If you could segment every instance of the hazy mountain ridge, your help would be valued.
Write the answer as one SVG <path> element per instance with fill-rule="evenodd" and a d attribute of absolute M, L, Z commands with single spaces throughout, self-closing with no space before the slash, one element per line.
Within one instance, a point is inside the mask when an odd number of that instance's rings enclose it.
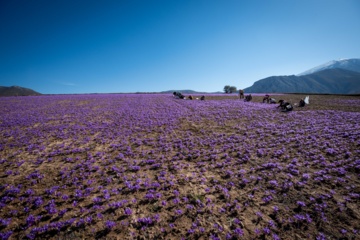
<path fill-rule="evenodd" d="M 293 75 L 287 76 L 273 76 L 257 81 L 250 87 L 245 89 L 245 92 L 258 93 L 311 93 L 334 94 L 356 94 L 360 93 L 360 72 L 356 72 L 338 68 L 330 68 L 310 74 L 298 76 Z"/>
<path fill-rule="evenodd" d="M 37 96 L 42 94 L 28 88 L 25 88 L 17 86 L 6 87 L 4 86 L 0 86 L 0 96 Z"/>

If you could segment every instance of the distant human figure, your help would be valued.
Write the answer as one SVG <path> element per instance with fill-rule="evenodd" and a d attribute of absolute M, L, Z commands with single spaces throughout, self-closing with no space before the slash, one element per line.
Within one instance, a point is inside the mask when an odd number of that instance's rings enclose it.
<path fill-rule="evenodd" d="M 305 102 L 302 98 L 299 103 L 299 107 L 304 107 L 306 103 Z"/>
<path fill-rule="evenodd" d="M 269 101 L 270 104 L 276 104 L 276 100 L 274 98 L 270 98 Z"/>
<path fill-rule="evenodd" d="M 244 100 L 246 102 L 250 102 L 252 99 L 252 95 L 250 94 L 246 96 Z"/>
<path fill-rule="evenodd" d="M 189 99 L 192 100 L 193 100 L 193 99 L 192 95 L 189 95 Z"/>
<path fill-rule="evenodd" d="M 203 96 L 205 95 L 201 96 L 200 100 L 205 100 L 205 96 Z"/>
<path fill-rule="evenodd" d="M 285 101 L 281 99 L 281 100 L 278 101 L 279 105 L 278 104 L 277 108 L 283 108 Z"/>
<path fill-rule="evenodd" d="M 268 103 L 269 103 L 270 97 L 267 93 L 263 99 L 263 103 L 267 102 Z"/>
<path fill-rule="evenodd" d="M 244 92 L 241 88 L 239 91 L 239 97 L 240 99 L 244 99 Z"/>
<path fill-rule="evenodd" d="M 174 97 L 178 98 L 183 99 L 186 97 L 179 92 L 173 92 Z"/>
<path fill-rule="evenodd" d="M 277 108 L 281 108 L 281 111 L 284 112 L 288 112 L 293 110 L 293 106 L 288 102 L 286 102 L 283 100 L 279 100 L 279 106 L 277 106 Z"/>

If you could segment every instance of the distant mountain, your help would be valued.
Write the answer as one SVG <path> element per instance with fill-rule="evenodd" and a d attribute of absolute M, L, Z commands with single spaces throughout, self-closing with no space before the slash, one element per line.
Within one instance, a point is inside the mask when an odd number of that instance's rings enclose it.
<path fill-rule="evenodd" d="M 0 86 L 0 96 L 32 96 L 41 95 L 41 94 L 31 89 L 21 87 L 17 86 L 13 86 L 9 87 Z"/>
<path fill-rule="evenodd" d="M 245 92 L 252 93 L 308 93 L 343 94 L 360 94 L 360 72 L 351 71 L 338 68 L 330 68 L 310 74 L 298 76 L 293 75 L 287 76 L 272 76 L 255 82 L 251 87 L 244 89 Z"/>
<path fill-rule="evenodd" d="M 344 59 L 336 61 L 336 60 L 331 61 L 321 65 L 313 68 L 302 73 L 298 74 L 298 76 L 301 76 L 310 74 L 314 73 L 328 69 L 334 69 L 338 68 L 342 69 L 356 72 L 360 72 L 360 59 L 353 58 L 355 59 Z"/>

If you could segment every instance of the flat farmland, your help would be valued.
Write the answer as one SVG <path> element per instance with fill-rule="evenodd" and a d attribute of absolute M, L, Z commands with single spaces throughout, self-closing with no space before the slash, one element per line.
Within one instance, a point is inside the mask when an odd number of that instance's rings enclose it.
<path fill-rule="evenodd" d="M 360 239 L 360 96 L 310 95 L 310 104 L 287 113 L 280 112 L 275 105 L 262 103 L 262 96 L 255 95 L 252 102 L 245 102 L 234 95 L 206 95 L 205 101 L 176 99 L 170 94 L 95 94 L 91 95 L 62 95 L 27 97 L 0 97 L 0 239 Z M 277 100 L 283 99 L 296 104 L 304 95 L 273 95 Z"/>

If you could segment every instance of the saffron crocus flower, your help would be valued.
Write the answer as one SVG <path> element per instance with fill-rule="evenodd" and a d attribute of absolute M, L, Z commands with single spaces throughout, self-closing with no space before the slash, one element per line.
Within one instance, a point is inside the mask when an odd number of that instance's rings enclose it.
<path fill-rule="evenodd" d="M 131 215 L 132 214 L 132 210 L 131 209 L 127 207 L 127 208 L 124 209 L 124 213 L 127 215 Z"/>
<path fill-rule="evenodd" d="M 176 209 L 175 212 L 176 215 L 180 215 L 184 212 L 180 209 Z"/>
<path fill-rule="evenodd" d="M 5 232 L 1 232 L 0 235 L 0 239 L 2 239 L 6 240 L 10 238 L 13 233 L 13 231 L 7 231 Z"/>
<path fill-rule="evenodd" d="M 305 207 L 306 206 L 305 202 L 299 201 L 297 201 L 297 205 L 300 207 Z"/>
<path fill-rule="evenodd" d="M 107 220 L 105 223 L 105 227 L 110 230 L 116 226 L 116 223 L 113 221 Z"/>
<path fill-rule="evenodd" d="M 271 232 L 271 231 L 268 227 L 264 227 L 266 228 L 263 228 L 263 231 L 265 235 L 269 235 Z"/>
<path fill-rule="evenodd" d="M 6 227 L 10 224 L 11 220 L 11 218 L 7 219 L 0 219 L 0 226 L 2 226 Z"/>
<path fill-rule="evenodd" d="M 101 202 L 101 197 L 95 197 L 94 199 L 93 197 L 93 201 L 96 205 L 97 204 Z"/>

